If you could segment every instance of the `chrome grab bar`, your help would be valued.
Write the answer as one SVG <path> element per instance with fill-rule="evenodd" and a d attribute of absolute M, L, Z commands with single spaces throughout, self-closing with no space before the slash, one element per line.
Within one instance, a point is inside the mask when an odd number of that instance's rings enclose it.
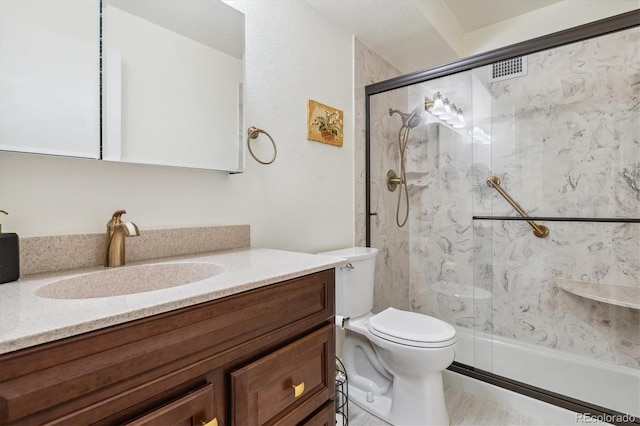
<path fill-rule="evenodd" d="M 348 269 L 351 270 L 355 269 L 355 268 L 351 263 L 347 263 L 347 264 L 340 266 L 340 270 Z"/>
<path fill-rule="evenodd" d="M 497 190 L 498 192 L 521 216 L 526 218 L 529 217 L 524 211 L 504 190 L 500 185 L 500 179 L 495 176 L 490 176 L 486 181 L 487 185 Z M 529 220 L 527 222 L 531 227 L 535 236 L 539 238 L 544 238 L 549 234 L 549 230 L 546 226 L 537 224 L 533 221 Z"/>

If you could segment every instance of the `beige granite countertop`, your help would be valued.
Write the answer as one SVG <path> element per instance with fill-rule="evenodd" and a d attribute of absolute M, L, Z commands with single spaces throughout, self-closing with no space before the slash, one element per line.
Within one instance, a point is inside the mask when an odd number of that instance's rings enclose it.
<path fill-rule="evenodd" d="M 221 274 L 192 283 L 143 293 L 84 299 L 51 299 L 35 295 L 38 289 L 54 281 L 96 271 L 103 271 L 104 267 L 95 267 L 28 275 L 15 282 L 0 285 L 0 353 L 6 353 L 161 313 L 205 302 L 338 266 L 345 263 L 343 259 L 332 257 L 260 248 L 244 248 L 231 250 L 127 263 L 124 267 L 137 265 L 172 262 L 203 262 L 221 265 L 225 268 Z"/>

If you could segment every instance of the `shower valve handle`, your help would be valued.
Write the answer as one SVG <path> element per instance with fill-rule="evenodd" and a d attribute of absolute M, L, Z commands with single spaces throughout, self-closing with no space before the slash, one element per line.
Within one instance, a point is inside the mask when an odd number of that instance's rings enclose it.
<path fill-rule="evenodd" d="M 394 192 L 398 185 L 400 185 L 404 183 L 402 178 L 398 177 L 398 176 L 394 170 L 389 170 L 387 174 L 387 187 L 390 192 Z"/>

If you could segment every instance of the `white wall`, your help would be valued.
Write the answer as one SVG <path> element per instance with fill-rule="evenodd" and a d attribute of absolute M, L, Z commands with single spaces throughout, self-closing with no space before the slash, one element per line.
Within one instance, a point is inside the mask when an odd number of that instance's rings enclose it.
<path fill-rule="evenodd" d="M 127 210 L 126 217 L 144 229 L 247 223 L 251 225 L 253 246 L 278 248 L 311 252 L 351 245 L 354 237 L 353 180 L 353 37 L 324 19 L 303 2 L 292 1 L 227 1 L 246 16 L 246 76 L 245 127 L 256 126 L 270 132 L 278 145 L 278 158 L 271 166 L 263 166 L 248 158 L 246 172 L 238 176 L 219 172 L 127 164 L 4 152 L 0 152 L 0 208 L 9 211 L 10 215 L 1 217 L 4 232 L 16 232 L 23 237 L 101 232 L 113 211 L 122 208 Z M 306 140 L 307 99 L 313 99 L 343 110 L 345 119 L 345 140 L 342 148 Z"/>
<path fill-rule="evenodd" d="M 536 10 L 473 31 L 465 32 L 459 23 L 443 1 L 433 1 L 413 0 L 414 5 L 432 25 L 451 48 L 461 58 L 485 52 L 592 22 L 640 8 L 640 0 L 564 0 Z"/>
<path fill-rule="evenodd" d="M 592 22 L 640 8 L 640 0 L 565 0 L 522 15 L 463 34 L 463 56 L 469 56 L 499 48 Z"/>

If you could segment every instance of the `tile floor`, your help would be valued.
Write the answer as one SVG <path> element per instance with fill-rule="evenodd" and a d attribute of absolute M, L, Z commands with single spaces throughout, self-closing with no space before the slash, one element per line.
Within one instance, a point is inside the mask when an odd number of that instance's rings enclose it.
<path fill-rule="evenodd" d="M 493 400 L 469 393 L 457 388 L 447 387 L 445 391 L 445 398 L 450 419 L 450 425 L 468 425 L 479 426 L 483 425 L 500 426 L 540 426 L 549 424 L 510 408 L 501 406 Z M 349 402 L 349 417 L 348 422 L 349 426 L 388 426 L 389 424 L 363 410 L 354 403 Z"/>

